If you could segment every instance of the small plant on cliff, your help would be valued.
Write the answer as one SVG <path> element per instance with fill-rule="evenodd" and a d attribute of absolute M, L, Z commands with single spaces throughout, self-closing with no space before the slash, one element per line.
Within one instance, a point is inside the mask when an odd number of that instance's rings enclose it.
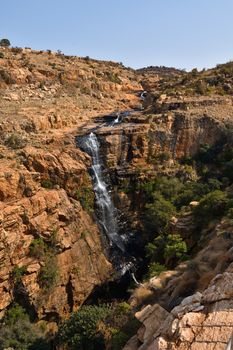
<path fill-rule="evenodd" d="M 53 184 L 52 184 L 51 180 L 47 179 L 41 181 L 41 186 L 44 188 L 48 189 L 52 189 L 53 188 Z"/>
<path fill-rule="evenodd" d="M 30 249 L 30 254 L 32 257 L 39 258 L 43 258 L 47 250 L 47 246 L 43 239 L 40 237 L 35 239 L 31 242 L 29 249 Z"/>
<path fill-rule="evenodd" d="M 17 264 L 12 270 L 11 273 L 11 277 L 13 281 L 14 284 L 19 284 L 21 281 L 22 276 L 24 276 L 25 275 L 27 270 L 26 266 L 21 266 L 20 268 Z"/>
<path fill-rule="evenodd" d="M 46 291 L 50 290 L 55 284 L 58 278 L 58 268 L 56 258 L 53 254 L 48 253 L 46 256 L 44 263 L 44 264 L 41 268 L 38 275 L 38 282 L 41 288 Z"/>
<path fill-rule="evenodd" d="M 159 275 L 161 273 L 167 270 L 166 266 L 163 265 L 159 263 L 155 262 L 154 262 L 149 265 L 149 269 L 147 275 L 145 276 L 146 278 L 146 280 Z"/>
<path fill-rule="evenodd" d="M 194 210 L 194 214 L 196 218 L 200 221 L 205 222 L 211 219 L 211 218 L 220 217 L 224 214 L 227 208 L 229 201 L 225 192 L 218 190 L 216 190 L 211 192 L 206 195 L 201 199 L 199 204 Z"/>
<path fill-rule="evenodd" d="M 145 227 L 151 232 L 159 232 L 163 231 L 170 221 L 172 217 L 175 213 L 176 211 L 174 206 L 162 196 L 160 194 L 156 194 L 156 196 L 154 196 L 154 202 L 146 205 L 145 208 Z"/>
<path fill-rule="evenodd" d="M 4 57 L 4 53 L 2 52 L 0 52 L 0 58 L 3 59 Z"/>
<path fill-rule="evenodd" d="M 77 200 L 79 200 L 84 210 L 85 209 L 88 213 L 92 213 L 94 208 L 94 193 L 92 188 L 88 186 L 83 186 L 76 191 L 76 196 Z"/>

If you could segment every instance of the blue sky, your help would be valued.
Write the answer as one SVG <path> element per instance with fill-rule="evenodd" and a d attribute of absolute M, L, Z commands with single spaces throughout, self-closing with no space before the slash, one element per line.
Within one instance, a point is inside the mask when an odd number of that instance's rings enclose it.
<path fill-rule="evenodd" d="M 65 53 L 102 59 L 118 61 L 135 68 L 151 65 L 163 65 L 189 69 L 194 67 L 207 68 L 233 59 L 233 0 L 65 0 L 3 0 L 1 4 L 0 19 L 0 38 L 6 37 L 10 39 L 13 46 L 31 47 L 35 49 L 42 49 L 61 50 Z"/>

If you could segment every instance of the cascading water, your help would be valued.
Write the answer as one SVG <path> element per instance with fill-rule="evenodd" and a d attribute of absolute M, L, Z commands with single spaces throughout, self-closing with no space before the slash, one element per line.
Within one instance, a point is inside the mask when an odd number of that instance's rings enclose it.
<path fill-rule="evenodd" d="M 132 271 L 134 268 L 135 258 L 127 252 L 127 242 L 130 238 L 130 234 L 122 235 L 119 234 L 118 219 L 118 212 L 113 203 L 110 192 L 108 191 L 108 187 L 104 170 L 104 165 L 101 159 L 100 152 L 100 144 L 96 134 L 92 132 L 89 134 L 77 137 L 77 143 L 80 148 L 81 149 L 91 156 L 92 160 L 91 172 L 93 183 L 93 188 L 95 193 L 98 221 L 102 231 L 109 241 L 109 247 L 111 252 L 110 257 L 119 275 L 122 276 L 128 271 Z M 122 119 L 130 114 L 130 111 L 126 111 L 117 114 L 114 120 L 105 124 L 105 126 L 113 127 L 116 125 L 121 123 Z M 136 282 L 133 272 L 131 272 L 132 279 Z M 96 130 L 102 127 L 102 126 L 93 129 Z"/>
<path fill-rule="evenodd" d="M 88 135 L 78 137 L 77 141 L 80 148 L 92 157 L 92 163 L 91 170 L 96 201 L 96 205 L 98 209 L 98 220 L 104 234 L 107 236 L 111 250 L 111 259 L 119 276 L 123 276 L 128 271 L 132 270 L 134 258 L 129 255 L 126 249 L 126 241 L 125 237 L 121 236 L 118 231 L 117 212 L 107 188 L 107 184 L 104 180 L 104 176 L 103 172 L 104 168 L 100 155 L 100 145 L 96 135 L 92 132 Z"/>
<path fill-rule="evenodd" d="M 111 245 L 115 245 L 121 252 L 125 251 L 124 243 L 120 235 L 118 235 L 118 230 L 116 216 L 116 210 L 107 189 L 107 185 L 103 179 L 102 165 L 100 160 L 99 151 L 99 143 L 95 134 L 92 132 L 87 136 L 85 137 L 82 143 L 82 147 L 92 158 L 92 171 L 94 186 L 94 190 L 96 197 L 96 203 L 99 209 L 100 213 L 100 223 L 102 227 L 108 238 Z"/>

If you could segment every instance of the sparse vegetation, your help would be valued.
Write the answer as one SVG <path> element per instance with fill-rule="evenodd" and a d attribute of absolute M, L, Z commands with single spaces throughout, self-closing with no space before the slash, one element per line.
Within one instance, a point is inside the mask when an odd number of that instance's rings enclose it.
<path fill-rule="evenodd" d="M 21 135 L 14 133 L 12 133 L 6 138 L 5 143 L 7 146 L 13 149 L 20 149 L 26 146 L 26 139 L 21 136 Z"/>
<path fill-rule="evenodd" d="M 16 285 L 20 283 L 21 281 L 22 276 L 24 276 L 25 275 L 27 270 L 26 266 L 21 266 L 20 268 L 17 264 L 12 270 L 11 273 L 11 277 L 12 279 L 14 284 Z"/>
<path fill-rule="evenodd" d="M 52 189 L 53 187 L 53 185 L 50 179 L 45 179 L 41 181 L 41 186 L 44 188 L 48 189 Z"/>
<path fill-rule="evenodd" d="M 49 253 L 47 253 L 45 259 L 44 258 L 44 263 L 39 272 L 38 277 L 38 282 L 40 286 L 43 290 L 47 291 L 54 287 L 59 275 L 56 258 L 53 254 Z"/>
<path fill-rule="evenodd" d="M 85 209 L 90 215 L 93 211 L 94 207 L 94 195 L 93 188 L 85 185 L 81 186 L 76 192 L 76 197 L 78 201 L 80 201 L 81 204 L 84 210 Z"/>

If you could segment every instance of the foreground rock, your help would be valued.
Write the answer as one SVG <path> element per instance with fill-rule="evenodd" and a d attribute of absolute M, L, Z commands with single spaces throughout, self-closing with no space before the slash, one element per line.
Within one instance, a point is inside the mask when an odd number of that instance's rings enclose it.
<path fill-rule="evenodd" d="M 132 338 L 124 348 L 124 350 L 134 350 L 138 349 L 143 350 L 163 350 L 167 349 L 178 350 L 194 350 L 198 349 L 205 350 L 225 350 L 232 333 L 233 325 L 233 264 L 231 264 L 227 270 L 222 274 L 215 277 L 211 282 L 208 288 L 202 293 L 197 293 L 184 299 L 181 304 L 173 309 L 169 313 L 158 305 L 148 306 L 140 312 L 134 315 L 144 324 L 139 330 L 136 337 Z"/>

